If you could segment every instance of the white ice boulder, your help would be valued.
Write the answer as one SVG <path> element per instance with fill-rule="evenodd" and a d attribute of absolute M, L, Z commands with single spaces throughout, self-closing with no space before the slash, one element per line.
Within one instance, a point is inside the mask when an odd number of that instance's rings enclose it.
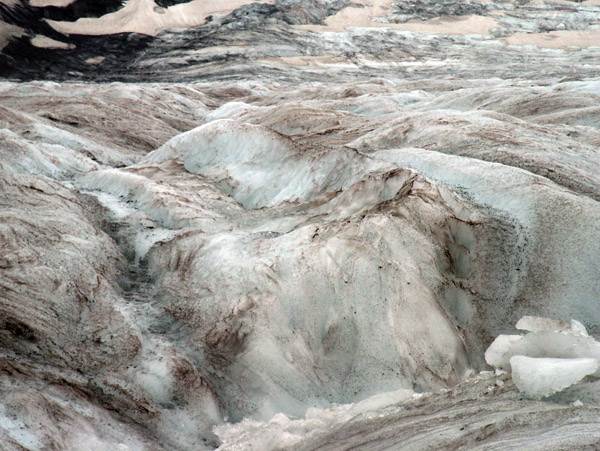
<path fill-rule="evenodd" d="M 498 369 L 511 370 L 513 380 L 518 389 L 529 397 L 538 399 L 557 393 L 589 376 L 600 377 L 600 342 L 589 336 L 584 325 L 576 320 L 571 320 L 570 324 L 559 320 L 532 316 L 524 316 L 516 323 L 516 328 L 529 332 L 523 335 L 499 335 L 485 352 L 485 359 L 488 364 Z"/>
<path fill-rule="evenodd" d="M 509 369 L 511 356 L 522 355 L 538 358 L 556 358 L 560 359 L 579 358 L 587 358 L 600 359 L 600 343 L 593 338 L 579 333 L 574 333 L 570 330 L 559 332 L 532 332 L 522 336 L 516 335 L 499 335 L 485 353 L 486 362 L 496 368 Z"/>
<path fill-rule="evenodd" d="M 533 332 L 566 332 L 575 335 L 589 336 L 585 327 L 582 323 L 574 319 L 571 320 L 570 324 L 563 321 L 540 317 L 530 316 L 523 316 L 517 323 L 515 327 L 519 330 L 523 330 Z"/>
<path fill-rule="evenodd" d="M 587 337 L 589 337 L 587 330 L 583 324 L 576 320 L 572 319 L 571 321 L 570 332 L 581 335 Z"/>
<path fill-rule="evenodd" d="M 495 368 L 506 368 L 509 362 L 510 356 L 509 354 L 514 344 L 523 338 L 521 335 L 499 335 L 485 352 L 485 359 L 488 365 L 492 366 Z"/>
<path fill-rule="evenodd" d="M 519 330 L 523 330 L 533 332 L 538 332 L 547 331 L 556 332 L 565 330 L 569 329 L 569 325 L 563 321 L 559 320 L 552 319 L 540 317 L 530 316 L 523 316 L 517 323 L 515 327 Z"/>
<path fill-rule="evenodd" d="M 587 376 L 595 373 L 600 367 L 599 360 L 591 358 L 563 359 L 545 358 L 533 358 L 519 355 L 511 358 L 510 362 L 512 369 L 512 378 L 518 389 L 528 397 L 539 399 L 561 391 L 583 379 Z"/>

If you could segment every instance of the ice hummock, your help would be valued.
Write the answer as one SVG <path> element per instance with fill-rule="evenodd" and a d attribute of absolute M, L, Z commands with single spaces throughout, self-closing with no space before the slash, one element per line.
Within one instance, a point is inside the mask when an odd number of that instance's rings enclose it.
<path fill-rule="evenodd" d="M 584 325 L 576 320 L 571 320 L 570 324 L 559 320 L 529 316 L 525 316 L 516 323 L 516 329 L 529 332 L 524 335 L 499 335 L 485 352 L 486 363 L 498 369 L 510 370 L 514 382 L 518 389 L 528 397 L 538 399 L 553 395 L 581 381 L 588 376 L 600 377 L 600 342 L 589 336 Z"/>

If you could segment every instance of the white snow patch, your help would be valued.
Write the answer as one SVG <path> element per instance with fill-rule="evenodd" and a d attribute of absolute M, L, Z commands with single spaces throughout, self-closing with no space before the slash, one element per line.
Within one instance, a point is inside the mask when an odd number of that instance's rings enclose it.
<path fill-rule="evenodd" d="M 41 48 L 62 49 L 73 49 L 76 47 L 75 45 L 55 40 L 43 35 L 38 34 L 30 39 L 31 45 Z"/>
<path fill-rule="evenodd" d="M 250 0 L 194 0 L 187 3 L 174 5 L 167 8 L 158 8 L 153 0 L 127 0 L 121 9 L 104 15 L 98 18 L 80 18 L 76 21 L 61 21 L 47 20 L 51 27 L 60 32 L 70 34 L 101 35 L 128 32 L 156 35 L 160 30 L 172 28 L 186 28 L 193 27 L 203 24 L 207 17 L 214 14 L 227 13 L 252 1 Z M 269 3 L 269 1 L 260 1 L 256 3 Z"/>

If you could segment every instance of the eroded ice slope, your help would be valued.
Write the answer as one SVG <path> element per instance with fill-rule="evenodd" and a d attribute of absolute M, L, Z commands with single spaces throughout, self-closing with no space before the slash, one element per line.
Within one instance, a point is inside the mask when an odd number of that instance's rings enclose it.
<path fill-rule="evenodd" d="M 600 96 L 597 80 L 540 83 L 488 80 L 484 90 L 476 82 L 441 79 L 421 83 L 376 79 L 350 84 L 305 84 L 290 86 L 266 82 L 158 85 L 3 84 L 0 96 L 2 217 L 0 317 L 3 321 L 0 436 L 10 450 L 19 445 L 73 449 L 92 443 L 98 448 L 172 449 L 272 447 L 341 448 L 355 444 L 366 446 L 510 446 L 591 445 L 597 442 L 597 397 L 594 382 L 570 397 L 541 402 L 523 399 L 506 375 L 472 375 L 487 368 L 483 354 L 498 333 L 507 333 L 523 314 L 581 321 L 592 336 L 600 323 L 600 208 L 598 111 L 590 103 Z M 592 362 L 584 361 L 581 374 L 591 371 Z M 585 407 L 568 406 L 579 398 Z"/>

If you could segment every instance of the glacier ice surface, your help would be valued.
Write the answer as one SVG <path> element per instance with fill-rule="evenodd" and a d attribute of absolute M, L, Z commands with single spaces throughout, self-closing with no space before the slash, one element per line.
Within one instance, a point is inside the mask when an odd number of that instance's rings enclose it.
<path fill-rule="evenodd" d="M 307 84 L 283 89 L 274 85 L 222 84 L 155 86 L 28 84 L 3 86 L 23 111 L 3 110 L 10 145 L 2 165 L 0 276 L 8 294 L 0 299 L 0 313 L 10 319 L 0 337 L 6 349 L 0 386 L 2 405 L 12 406 L 22 424 L 48 446 L 76 446 L 88 437 L 90 443 L 178 449 L 259 444 L 305 446 L 363 439 L 398 446 L 398 440 L 436 447 L 467 446 L 475 433 L 499 441 L 513 433 L 511 418 L 533 408 L 527 425 L 549 443 L 558 437 L 542 432 L 555 423 L 568 444 L 592 439 L 597 369 L 567 388 L 562 387 L 592 369 L 600 350 L 594 338 L 600 320 L 598 276 L 599 208 L 594 188 L 597 166 L 593 149 L 599 138 L 591 126 L 545 126 L 534 120 L 569 121 L 560 117 L 532 119 L 505 98 L 527 97 L 529 103 L 548 110 L 544 94 L 553 93 L 554 81 L 543 87 L 508 81 L 489 82 L 492 90 L 457 80 L 415 82 L 371 80 L 342 86 Z M 517 396 L 515 385 L 518 373 L 542 381 L 516 358 L 562 359 L 564 377 L 530 393 L 536 398 L 559 388 L 548 403 Z M 563 430 L 573 422 L 561 408 L 580 398 L 575 433 Z M 552 147 L 560 174 L 542 172 L 548 165 L 541 147 Z M 52 104 L 53 121 L 36 113 L 41 102 Z M 521 336 L 507 335 L 506 326 L 527 314 L 518 324 Z M 46 412 L 56 410 L 70 419 L 59 426 Z M 507 372 L 474 375 L 487 363 Z M 497 436 L 486 434 L 486 424 L 500 424 Z M 471 137 L 455 135 L 464 120 Z M 145 112 L 144 118 L 127 109 L 132 103 Z M 404 390 L 431 393 L 404 398 Z M 432 420 L 415 423 L 415 411 Z M 427 423 L 441 434 L 420 430 Z M 80 435 L 65 430 L 79 424 Z M 476 110 L 483 104 L 496 113 Z M 520 147 L 536 150 L 521 156 Z M 528 145 L 515 145 L 513 135 Z M 75 116 L 81 126 L 68 125 Z"/>

